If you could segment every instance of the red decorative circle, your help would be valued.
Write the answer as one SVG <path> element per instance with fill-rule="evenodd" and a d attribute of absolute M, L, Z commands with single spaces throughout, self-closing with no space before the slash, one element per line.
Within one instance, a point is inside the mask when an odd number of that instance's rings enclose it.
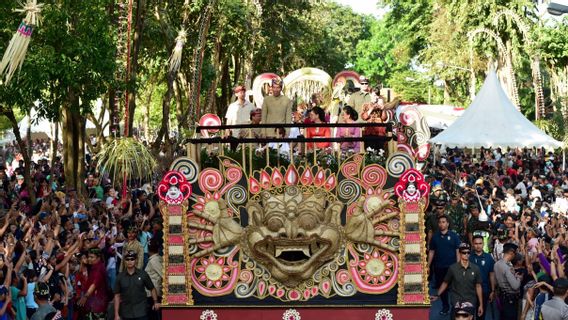
<path fill-rule="evenodd" d="M 219 116 L 215 114 L 208 113 L 208 114 L 203 115 L 200 120 L 199 123 L 200 126 L 220 126 L 221 124 L 221 120 Z M 214 133 L 220 131 L 217 129 L 208 129 L 207 131 L 211 133 Z"/>

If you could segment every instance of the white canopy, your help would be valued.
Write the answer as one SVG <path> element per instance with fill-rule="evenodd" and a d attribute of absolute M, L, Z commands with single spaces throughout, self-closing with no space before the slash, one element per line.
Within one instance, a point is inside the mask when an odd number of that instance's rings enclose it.
<path fill-rule="evenodd" d="M 452 125 L 435 137 L 430 139 L 431 143 L 439 144 L 443 147 L 475 148 L 518 147 L 544 147 L 550 149 L 559 148 L 563 146 L 562 142 L 557 141 L 543 132 L 527 119 L 516 109 L 503 90 L 495 72 L 491 71 L 471 105 L 466 109 L 462 116 L 455 121 Z"/>
<path fill-rule="evenodd" d="M 55 124 L 49 121 L 48 119 L 39 117 L 35 108 L 32 107 L 29 115 L 26 115 L 23 119 L 19 121 L 18 125 L 21 137 L 26 138 L 28 133 L 28 129 L 31 125 L 30 131 L 32 140 L 38 139 L 53 140 L 55 133 Z M 2 138 L 0 141 L 0 145 L 4 145 L 15 141 L 15 136 L 13 133 L 12 129 L 8 129 L 2 134 Z M 94 123 L 87 119 L 85 124 L 86 134 L 96 134 L 96 127 Z M 103 123 L 107 124 L 102 132 L 107 137 L 109 134 L 109 127 L 108 123 L 109 119 L 109 113 L 106 109 L 103 118 Z M 98 99 L 93 108 L 95 114 L 100 114 L 102 106 L 102 100 Z M 58 141 L 62 143 L 62 132 L 61 123 L 59 129 Z"/>

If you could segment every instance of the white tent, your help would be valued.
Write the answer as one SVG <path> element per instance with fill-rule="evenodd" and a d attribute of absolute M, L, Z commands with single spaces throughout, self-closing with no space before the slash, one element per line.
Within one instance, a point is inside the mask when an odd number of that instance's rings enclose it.
<path fill-rule="evenodd" d="M 26 115 L 23 119 L 19 121 L 18 125 L 21 137 L 26 138 L 28 133 L 28 129 L 31 124 L 31 139 L 34 140 L 39 139 L 48 140 L 52 140 L 55 134 L 55 124 L 44 118 L 40 118 L 37 114 L 36 108 L 32 107 L 30 111 L 30 115 Z M 2 139 L 0 139 L 0 145 L 4 145 L 8 143 L 12 143 L 15 139 L 12 129 L 7 129 L 2 135 Z M 108 124 L 110 116 L 108 110 L 105 110 L 102 121 L 106 125 L 103 130 L 103 135 L 108 136 L 109 134 L 109 126 Z M 96 127 L 94 123 L 87 119 L 86 122 L 85 127 L 87 135 L 96 133 Z M 100 114 L 103 103 L 101 99 L 98 99 L 93 106 L 93 113 L 98 116 Z M 62 143 L 62 128 L 60 123 L 58 139 Z"/>
<path fill-rule="evenodd" d="M 429 141 L 444 147 L 474 148 L 519 147 L 544 147 L 548 149 L 562 148 L 562 143 L 545 134 L 519 112 L 512 103 L 503 90 L 495 72 L 491 70 L 482 87 L 472 103 L 458 119 L 448 128 Z"/>

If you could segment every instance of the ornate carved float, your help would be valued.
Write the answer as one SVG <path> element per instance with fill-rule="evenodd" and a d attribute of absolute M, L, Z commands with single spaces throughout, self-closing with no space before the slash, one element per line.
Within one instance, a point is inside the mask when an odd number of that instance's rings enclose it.
<path fill-rule="evenodd" d="M 368 163 L 365 154 L 355 154 L 342 161 L 336 170 L 308 161 L 297 164 L 267 166 L 259 169 L 245 169 L 237 160 L 219 155 L 219 167 L 200 168 L 195 160 L 183 157 L 176 160 L 159 187 L 162 212 L 165 218 L 164 297 L 164 315 L 168 318 L 235 319 L 254 314 L 258 317 L 292 319 L 415 319 L 426 317 L 429 306 L 424 229 L 424 211 L 427 206 L 429 187 L 416 167 L 417 158 L 423 159 L 428 150 L 417 144 L 417 129 L 399 126 L 399 150 L 389 155 L 384 164 Z M 406 115 L 407 124 L 416 124 Z M 414 136 L 404 136 L 405 132 Z"/>

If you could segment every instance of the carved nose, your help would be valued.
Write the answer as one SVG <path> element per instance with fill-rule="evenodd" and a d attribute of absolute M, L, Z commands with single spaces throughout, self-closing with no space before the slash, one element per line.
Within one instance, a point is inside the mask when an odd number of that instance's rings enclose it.
<path fill-rule="evenodd" d="M 284 228 L 280 229 L 279 234 L 280 237 L 291 239 L 301 238 L 306 236 L 305 229 L 301 228 L 294 222 L 287 220 L 285 223 Z"/>

